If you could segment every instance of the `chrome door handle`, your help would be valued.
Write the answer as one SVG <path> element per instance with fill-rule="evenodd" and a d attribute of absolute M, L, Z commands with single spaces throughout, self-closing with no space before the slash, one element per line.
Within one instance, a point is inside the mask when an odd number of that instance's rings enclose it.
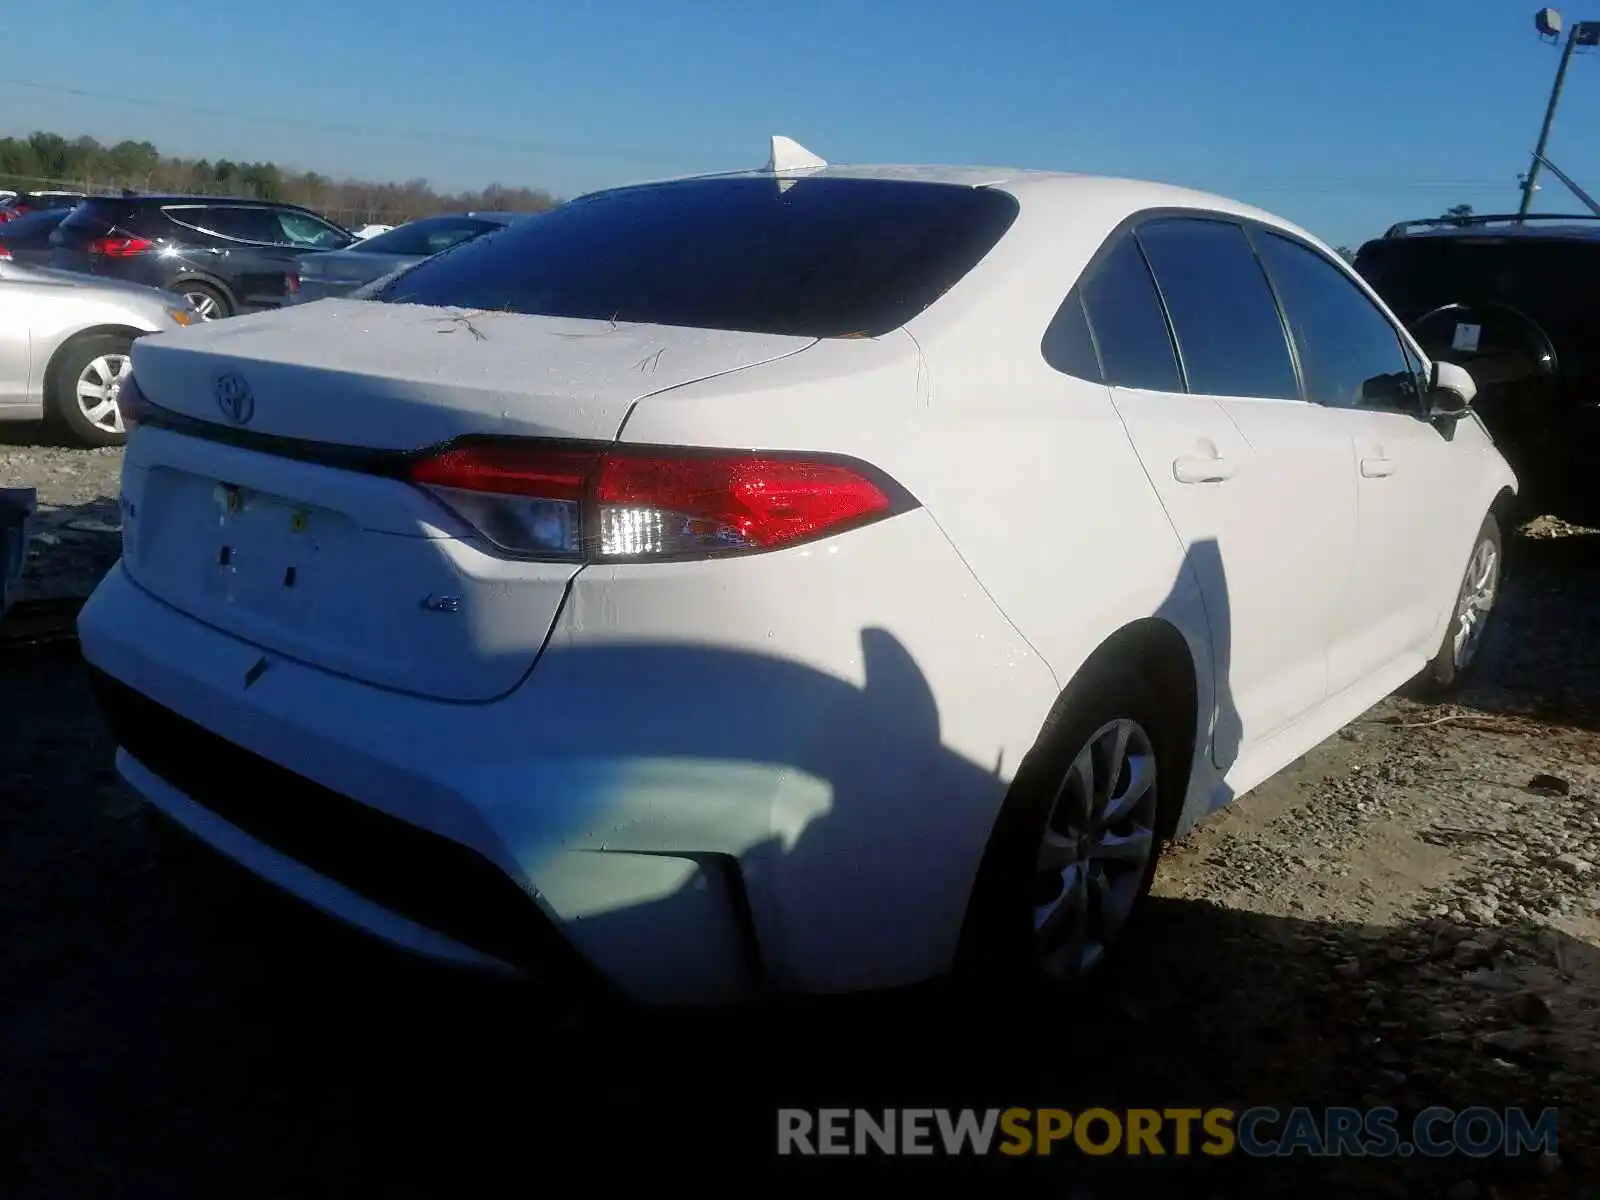
<path fill-rule="evenodd" d="M 1173 475 L 1178 482 L 1189 484 L 1219 483 L 1233 478 L 1239 469 L 1236 461 L 1228 458 L 1195 456 L 1178 458 L 1173 463 Z"/>

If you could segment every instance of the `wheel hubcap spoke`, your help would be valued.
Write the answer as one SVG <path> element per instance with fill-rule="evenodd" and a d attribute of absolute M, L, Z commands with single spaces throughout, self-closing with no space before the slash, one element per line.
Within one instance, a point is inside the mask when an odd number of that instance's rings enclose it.
<path fill-rule="evenodd" d="M 1135 811 L 1155 781 L 1155 763 L 1153 755 L 1140 754 L 1126 757 L 1124 761 L 1127 778 L 1126 784 L 1121 791 L 1110 798 L 1101 816 L 1100 827 L 1109 828 L 1125 820 Z"/>
<path fill-rule="evenodd" d="M 1126 835 L 1107 834 L 1099 839 L 1093 848 L 1092 854 L 1095 859 L 1140 866 L 1147 860 L 1153 846 L 1153 831 L 1136 827 L 1133 832 Z"/>
<path fill-rule="evenodd" d="M 1076 864 L 1080 857 L 1080 849 L 1077 842 L 1052 830 L 1047 830 L 1041 848 L 1038 867 L 1039 872 L 1062 871 Z"/>

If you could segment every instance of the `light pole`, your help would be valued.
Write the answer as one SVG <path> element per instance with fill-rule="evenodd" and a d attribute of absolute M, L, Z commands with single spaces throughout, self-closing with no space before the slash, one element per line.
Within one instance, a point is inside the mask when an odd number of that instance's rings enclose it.
<path fill-rule="evenodd" d="M 1563 86 L 1568 65 L 1575 50 L 1580 46 L 1600 46 L 1600 22 L 1586 21 L 1573 25 L 1562 52 L 1536 147 L 1534 151 L 1528 172 L 1522 181 L 1522 196 L 1518 216 L 1523 218 L 1529 212 Z M 1560 12 L 1552 8 L 1539 10 L 1535 18 L 1536 28 L 1541 35 L 1554 40 L 1559 36 L 1563 24 Z"/>

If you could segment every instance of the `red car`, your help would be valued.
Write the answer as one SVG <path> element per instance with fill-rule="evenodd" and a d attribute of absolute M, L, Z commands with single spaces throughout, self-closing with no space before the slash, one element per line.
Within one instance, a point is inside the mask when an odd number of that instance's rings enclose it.
<path fill-rule="evenodd" d="M 33 212 L 58 209 L 71 209 L 87 198 L 83 193 L 63 191 L 39 191 L 35 192 L 22 192 L 0 204 L 0 224 L 4 224 Z"/>

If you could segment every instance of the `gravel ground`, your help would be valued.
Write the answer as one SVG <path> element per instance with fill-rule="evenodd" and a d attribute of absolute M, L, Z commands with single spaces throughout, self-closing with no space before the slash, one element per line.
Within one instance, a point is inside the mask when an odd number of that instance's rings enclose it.
<path fill-rule="evenodd" d="M 1009 1164 L 1077 1197 L 1185 1188 L 1197 1195 L 1528 1196 L 1600 1195 L 1600 533 L 1537 522 L 1515 543 L 1521 561 L 1478 685 L 1450 707 L 1388 700 L 1170 851 L 1141 937 L 1088 997 L 1049 1014 L 975 1012 L 930 992 L 737 1016 L 566 1017 L 529 993 L 444 974 L 391 955 L 168 838 L 117 779 L 72 648 L 0 656 L 0 710 L 13 734 L 0 751 L 0 1196 L 189 1196 L 454 1195 L 484 1178 L 537 1189 L 554 1166 L 580 1165 L 592 1178 L 720 1168 L 728 1174 L 768 1153 L 775 1104 L 1132 1106 L 1333 1104 L 1561 1109 L 1558 1159 L 1223 1162 L 1056 1159 Z M 0 446 L 0 481 L 40 487 L 43 512 L 25 595 L 82 594 L 116 557 L 116 453 L 39 448 L 19 434 Z M 841 1171 L 838 1161 L 803 1163 L 820 1184 Z"/>

